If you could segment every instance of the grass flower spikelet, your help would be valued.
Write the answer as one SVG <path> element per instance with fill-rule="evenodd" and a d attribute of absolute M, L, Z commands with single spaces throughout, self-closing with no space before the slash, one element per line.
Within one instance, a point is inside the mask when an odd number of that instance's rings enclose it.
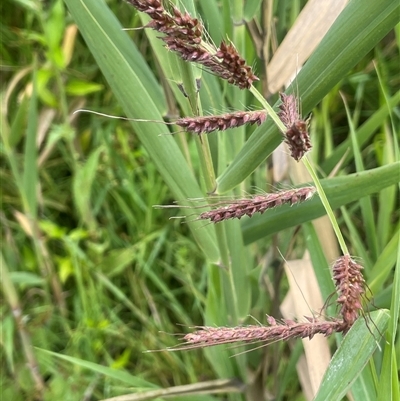
<path fill-rule="evenodd" d="M 308 130 L 308 122 L 302 119 L 299 113 L 296 99 L 293 94 L 288 95 L 281 93 L 280 95 L 282 102 L 280 106 L 280 112 L 278 113 L 279 117 L 285 126 L 286 127 L 286 131 L 284 135 L 284 140 L 288 145 L 292 157 L 298 162 L 312 147 Z"/>
<path fill-rule="evenodd" d="M 344 321 L 348 326 L 349 329 L 358 317 L 362 306 L 361 298 L 365 293 L 365 281 L 362 275 L 362 271 L 363 267 L 355 262 L 349 255 L 344 255 L 336 261 L 333 267 L 333 277 L 338 294 L 337 303 L 341 306 L 340 313 Z"/>
<path fill-rule="evenodd" d="M 203 38 L 204 27 L 200 21 L 196 18 L 191 17 L 189 13 L 181 11 L 171 3 L 169 7 L 170 11 L 165 9 L 161 0 L 127 0 L 127 2 L 136 8 L 136 9 L 149 15 L 152 19 L 146 26 L 159 32 L 165 35 L 159 38 L 166 43 L 166 46 L 169 50 L 177 52 L 181 58 L 186 61 L 199 63 L 214 74 L 226 80 L 231 84 L 238 86 L 241 90 L 250 88 L 253 82 L 260 79 L 253 73 L 251 66 L 246 65 L 245 61 L 239 54 L 233 44 L 222 41 L 218 49 L 212 44 L 206 42 Z"/>
<path fill-rule="evenodd" d="M 216 115 L 197 117 L 188 117 L 177 120 L 175 123 L 189 132 L 192 132 L 197 134 L 210 133 L 217 130 L 222 131 L 227 129 L 241 126 L 247 124 L 255 124 L 260 125 L 265 121 L 267 116 L 266 112 L 262 111 L 244 112 L 241 111 L 237 112 L 229 113 L 221 115 Z"/>
<path fill-rule="evenodd" d="M 250 217 L 255 213 L 263 213 L 267 210 L 287 203 L 291 205 L 310 199 L 317 190 L 313 187 L 304 187 L 302 188 L 287 190 L 269 194 L 255 196 L 254 198 L 240 199 L 233 201 L 229 205 L 217 208 L 200 214 L 199 219 L 209 219 L 211 222 L 216 223 L 233 218 L 240 218 L 246 215 Z"/>
<path fill-rule="evenodd" d="M 237 342 L 251 343 L 256 342 L 273 342 L 279 340 L 287 340 L 293 338 L 307 338 L 312 339 L 315 334 L 321 334 L 325 336 L 329 336 L 335 332 L 342 332 L 346 326 L 343 321 L 337 320 L 318 321 L 317 319 L 306 317 L 307 322 L 296 322 L 292 320 L 286 319 L 281 322 L 276 322 L 274 318 L 268 317 L 269 325 L 255 325 L 231 327 L 209 327 L 205 326 L 194 332 L 186 334 L 183 338 L 185 345 L 189 348 L 197 348 Z"/>

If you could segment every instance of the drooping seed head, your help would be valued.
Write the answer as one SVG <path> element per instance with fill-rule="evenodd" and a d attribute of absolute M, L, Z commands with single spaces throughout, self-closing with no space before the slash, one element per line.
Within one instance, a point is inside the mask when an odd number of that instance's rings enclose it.
<path fill-rule="evenodd" d="M 233 43 L 227 43 L 224 41 L 222 41 L 215 55 L 217 58 L 221 59 L 221 64 L 226 70 L 230 72 L 230 76 L 227 78 L 229 83 L 239 86 L 242 89 L 246 88 L 250 88 L 253 82 L 260 79 L 256 76 L 255 76 L 250 66 L 247 66 L 245 61 L 239 54 Z"/>
<path fill-rule="evenodd" d="M 153 19 L 146 26 L 164 34 L 161 38 L 166 44 L 166 46 L 169 50 L 177 52 L 180 57 L 186 61 L 199 63 L 214 74 L 226 80 L 230 83 L 237 86 L 241 89 L 250 88 L 253 82 L 259 79 L 253 72 L 251 67 L 245 64 L 245 60 L 241 58 L 233 44 L 222 41 L 218 48 L 202 39 L 203 35 L 204 27 L 199 20 L 190 16 L 190 14 L 181 12 L 177 7 L 172 4 L 170 6 L 171 11 L 167 11 L 160 0 L 126 0 L 132 5 L 140 11 L 149 15 Z"/>

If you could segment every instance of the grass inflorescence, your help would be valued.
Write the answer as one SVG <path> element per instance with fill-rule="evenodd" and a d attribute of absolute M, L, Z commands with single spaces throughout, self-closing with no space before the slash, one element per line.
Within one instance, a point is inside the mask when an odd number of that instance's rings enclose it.
<path fill-rule="evenodd" d="M 253 125 L 251 124 L 261 125 L 266 120 L 267 116 L 266 111 L 236 111 L 238 112 L 228 113 L 220 115 L 216 115 L 193 117 L 186 117 L 176 120 L 175 124 L 183 128 L 188 132 L 191 132 L 197 134 L 210 133 L 216 131 L 221 131 L 242 126 L 246 124 Z"/>
<path fill-rule="evenodd" d="M 202 328 L 194 333 L 186 335 L 184 339 L 191 347 L 217 345 L 234 342 L 262 341 L 271 342 L 293 338 L 311 338 L 318 333 L 328 335 L 338 332 L 347 332 L 357 319 L 362 308 L 362 297 L 364 293 L 364 279 L 361 272 L 362 267 L 351 259 L 347 254 L 337 260 L 333 268 L 333 276 L 339 296 L 337 301 L 340 306 L 341 320 L 319 321 L 308 318 L 308 324 L 287 320 L 280 325 L 270 316 L 270 326 L 264 327 L 259 326 Z M 167 49 L 177 51 L 185 61 L 199 62 L 205 65 L 218 76 L 238 85 L 241 89 L 250 88 L 254 79 L 249 77 L 250 70 L 233 45 L 222 42 L 214 56 L 201 47 L 201 36 L 204 28 L 192 29 L 198 25 L 198 20 L 190 17 L 187 13 L 183 16 L 177 8 L 173 6 L 173 15 L 166 13 L 161 2 L 154 0 L 149 1 L 129 1 L 140 11 L 146 12 L 154 20 L 147 25 L 164 33 L 167 36 L 160 38 L 167 43 Z M 310 199 L 316 190 L 313 186 L 282 192 L 233 201 L 229 205 L 220 207 L 199 214 L 199 220 L 207 219 L 214 223 L 219 223 L 234 218 L 239 219 L 245 215 L 251 218 L 256 213 L 261 213 L 286 203 L 291 205 Z M 284 140 L 288 146 L 292 158 L 297 162 L 312 148 L 309 132 L 309 121 L 302 120 L 296 98 L 293 94 L 280 93 L 281 104 L 278 115 L 286 130 L 283 134 Z M 181 119 L 176 123 L 187 130 L 199 134 L 236 127 L 248 123 L 255 123 L 259 125 L 265 120 L 266 114 L 258 112 L 244 114 L 238 113 L 219 116 L 190 117 Z M 324 197 L 327 212 L 333 224 L 337 225 L 329 204 Z M 306 167 L 310 169 L 320 191 L 323 191 L 310 163 L 306 163 Z M 182 30 L 180 25 L 190 23 L 191 28 Z M 344 241 L 341 233 L 338 241 Z M 214 66 L 218 57 L 218 67 Z"/>
<path fill-rule="evenodd" d="M 242 89 L 249 88 L 253 82 L 259 80 L 257 76 L 253 73 L 252 69 L 239 54 L 234 45 L 225 41 L 221 41 L 219 48 L 205 41 L 203 37 L 204 28 L 199 20 L 191 17 L 188 13 L 183 13 L 175 6 L 171 4 L 172 12 L 165 9 L 161 0 L 151 0 L 147 1 L 135 0 L 126 0 L 132 5 L 140 11 L 149 15 L 153 20 L 145 26 L 165 34 L 161 38 L 166 44 L 168 50 L 176 52 L 183 60 L 200 64 L 217 76 Z"/>
<path fill-rule="evenodd" d="M 287 95 L 281 92 L 280 97 L 282 101 L 280 108 L 279 116 L 286 128 L 286 132 L 283 134 L 284 140 L 287 144 L 289 148 L 291 156 L 298 162 L 312 147 L 309 132 L 308 134 L 309 122 L 302 120 L 299 114 L 299 106 L 294 95 L 293 94 Z"/>
<path fill-rule="evenodd" d="M 316 191 L 314 187 L 304 187 L 299 189 L 284 190 L 279 192 L 262 195 L 258 195 L 251 198 L 244 199 L 232 200 L 228 205 L 215 208 L 209 211 L 204 212 L 199 215 L 199 219 L 205 220 L 205 219 L 215 223 L 234 218 L 239 219 L 244 216 L 252 217 L 254 213 L 263 213 L 267 210 L 286 204 L 293 205 L 310 199 Z"/>

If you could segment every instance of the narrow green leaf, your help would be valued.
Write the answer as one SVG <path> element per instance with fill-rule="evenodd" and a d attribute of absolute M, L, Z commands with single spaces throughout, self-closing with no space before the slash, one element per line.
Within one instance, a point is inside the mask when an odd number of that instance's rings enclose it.
<path fill-rule="evenodd" d="M 15 320 L 11 314 L 8 315 L 4 314 L 2 320 L 2 347 L 4 351 L 5 357 L 3 361 L 7 363 L 7 369 L 11 372 L 9 373 L 15 374 L 15 351 L 16 347 L 15 342 Z M 4 393 L 1 394 L 4 396 Z"/>
<path fill-rule="evenodd" d="M 29 105 L 28 122 L 26 133 L 26 137 L 24 154 L 23 177 L 23 194 L 21 194 L 26 203 L 25 205 L 26 211 L 35 219 L 37 212 L 37 195 L 38 171 L 37 158 L 38 154 L 36 142 L 36 138 L 38 127 L 37 100 L 36 81 L 36 72 L 34 72 L 32 80 L 33 82 L 33 86 L 32 93 Z"/>
<path fill-rule="evenodd" d="M 355 401 L 376 401 L 376 388 L 373 375 L 371 369 L 375 368 L 372 361 L 365 366 L 361 373 L 355 381 L 351 389 L 351 393 Z"/>
<path fill-rule="evenodd" d="M 372 356 L 378 344 L 377 340 L 386 329 L 389 319 L 389 314 L 387 310 L 381 310 L 371 313 L 370 318 L 374 323 L 367 326 L 364 318 L 359 318 L 344 338 L 338 349 L 334 355 L 325 374 L 318 392 L 313 401 L 340 401 L 346 394 L 350 390 L 353 383 L 359 375 L 364 367 Z"/>
<path fill-rule="evenodd" d="M 251 307 L 251 293 L 250 280 L 248 280 L 248 276 L 252 267 L 249 259 L 246 254 L 247 250 L 244 246 L 240 226 L 238 221 L 231 221 L 226 223 L 227 238 L 231 261 L 235 295 L 237 300 L 238 308 L 237 312 L 238 314 L 239 324 L 246 318 Z"/>
<path fill-rule="evenodd" d="M 395 266 L 399 245 L 400 247 L 399 239 L 400 233 L 399 228 L 394 234 L 392 238 L 383 250 L 380 255 L 368 276 L 369 280 L 368 284 L 370 289 L 372 293 L 379 293 L 382 289 L 385 282 L 391 274 L 394 264 Z"/>
<path fill-rule="evenodd" d="M 205 17 L 207 23 L 206 27 L 214 43 L 218 44 L 224 39 L 223 34 L 224 30 L 221 28 L 223 23 L 222 18 L 221 19 L 222 14 L 219 9 L 218 10 L 219 6 L 218 2 L 206 0 L 199 0 L 199 3 Z"/>
<path fill-rule="evenodd" d="M 91 230 L 95 229 L 96 223 L 92 213 L 91 202 L 91 193 L 93 181 L 95 178 L 100 155 L 104 150 L 103 146 L 99 148 L 91 154 L 85 165 L 76 172 L 73 183 L 74 200 L 81 217 Z"/>
<path fill-rule="evenodd" d="M 41 277 L 33 273 L 25 271 L 17 271 L 13 272 L 10 272 L 10 277 L 13 283 L 16 284 L 24 286 L 35 286 L 35 287 L 44 285 L 45 284 L 45 280 Z"/>
<path fill-rule="evenodd" d="M 356 135 L 358 143 L 361 148 L 368 142 L 378 128 L 382 125 L 392 109 L 400 103 L 400 90 L 388 100 L 388 104 L 381 107 L 366 121 L 356 130 Z M 354 154 L 350 151 L 349 153 L 351 138 L 348 138 L 338 146 L 334 150 L 328 159 L 322 162 L 321 167 L 326 174 L 329 174 L 340 161 L 344 157 L 343 161 L 346 165 L 354 159 Z"/>
<path fill-rule="evenodd" d="M 251 21 L 255 16 L 261 12 L 260 9 L 262 2 L 262 0 L 253 0 L 251 1 L 246 1 L 244 5 L 244 18 L 246 22 Z"/>
<path fill-rule="evenodd" d="M 137 254 L 138 250 L 136 245 L 134 245 L 129 247 L 120 249 L 114 249 L 107 254 L 103 257 L 101 263 L 98 267 L 108 278 L 111 278 L 121 274 L 134 260 Z"/>
<path fill-rule="evenodd" d="M 342 217 L 347 226 L 348 231 L 349 235 L 352 239 L 352 245 L 354 250 L 353 253 L 363 260 L 363 266 L 366 272 L 369 272 L 373 263 L 372 260 L 376 260 L 370 256 L 369 249 L 365 244 L 364 231 L 361 236 L 351 215 L 344 206 L 340 208 Z"/>
<path fill-rule="evenodd" d="M 369 197 L 365 197 L 359 200 L 361 209 L 363 220 L 365 227 L 365 233 L 367 238 L 367 242 L 370 254 L 372 259 L 376 259 L 378 252 L 378 243 L 377 238 L 375 232 L 375 224 L 373 211 L 371 199 Z M 355 128 L 352 119 L 347 103 L 343 96 L 350 132 L 351 142 L 357 171 L 360 172 L 364 171 L 365 169 L 357 137 L 355 132 Z"/>
<path fill-rule="evenodd" d="M 84 360 L 74 357 L 57 353 L 40 348 L 36 348 L 39 353 L 44 353 L 68 362 L 81 367 L 103 375 L 114 380 L 121 381 L 132 387 L 137 388 L 144 389 L 159 388 L 156 385 L 136 376 L 134 376 L 125 371 L 115 369 Z"/>
<path fill-rule="evenodd" d="M 62 0 L 58 0 L 54 2 L 49 14 L 48 19 L 44 25 L 43 23 L 43 28 L 45 32 L 46 38 L 46 43 L 49 49 L 50 57 L 54 59 L 54 54 L 59 51 L 61 41 L 63 37 L 65 22 L 65 15 L 64 5 Z"/>
<path fill-rule="evenodd" d="M 312 262 L 312 265 L 316 276 L 321 293 L 323 299 L 327 299 L 331 294 L 335 292 L 335 287 L 332 278 L 330 267 L 323 250 L 319 239 L 313 225 L 307 222 L 304 226 L 306 242 L 307 242 L 307 248 L 309 251 Z M 336 305 L 331 304 L 327 306 L 328 311 L 328 315 L 333 316 L 335 312 Z M 331 263 L 334 261 L 328 261 Z"/>
<path fill-rule="evenodd" d="M 19 143 L 24 134 L 26 125 L 28 120 L 29 104 L 29 98 L 26 96 L 24 96 L 19 106 L 16 114 L 12 122 L 10 135 L 9 140 L 10 147 L 13 148 Z"/>
<path fill-rule="evenodd" d="M 395 344 L 399 328 L 398 324 L 400 312 L 400 237 L 400 233 L 396 234 L 398 244 L 397 249 L 397 261 L 395 269 L 392 293 L 391 310 L 390 308 L 391 318 L 386 337 L 386 342 L 384 350 L 384 355 L 382 363 L 382 367 L 378 389 L 378 401 L 393 400 L 399 400 L 400 392 L 398 377 L 398 362 L 396 358 L 396 348 Z"/>
<path fill-rule="evenodd" d="M 66 84 L 65 88 L 66 92 L 68 95 L 77 96 L 83 96 L 87 95 L 91 93 L 97 92 L 103 89 L 103 85 L 97 83 L 89 82 L 81 80 L 71 80 Z"/>

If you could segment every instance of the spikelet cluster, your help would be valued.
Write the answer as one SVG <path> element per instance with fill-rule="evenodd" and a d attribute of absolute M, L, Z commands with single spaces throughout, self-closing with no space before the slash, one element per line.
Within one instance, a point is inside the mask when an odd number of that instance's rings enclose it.
<path fill-rule="evenodd" d="M 341 307 L 340 311 L 341 319 L 319 320 L 315 318 L 305 317 L 306 322 L 298 322 L 288 319 L 278 322 L 272 317 L 268 316 L 268 325 L 227 327 L 214 327 L 200 326 L 196 331 L 186 334 L 183 338 L 184 343 L 175 349 L 198 348 L 236 342 L 251 343 L 260 341 L 266 343 L 293 338 L 311 338 L 316 334 L 321 334 L 325 336 L 329 336 L 334 333 L 347 333 L 358 317 L 362 308 L 361 300 L 365 292 L 365 282 L 361 272 L 363 268 L 348 255 L 344 255 L 337 260 L 333 267 L 333 277 L 339 296 L 337 302 Z"/>
<path fill-rule="evenodd" d="M 222 41 L 218 49 L 212 44 L 204 42 L 203 38 L 203 26 L 199 20 L 190 16 L 187 12 L 183 13 L 171 3 L 170 8 L 171 12 L 165 9 L 161 0 L 126 0 L 138 10 L 149 15 L 153 19 L 146 26 L 164 34 L 164 36 L 160 38 L 165 42 L 168 49 L 177 53 L 184 60 L 198 63 L 202 65 L 214 74 L 226 80 L 231 84 L 238 86 L 241 89 L 248 89 L 258 78 L 253 72 L 251 67 L 247 65 L 245 61 L 238 53 L 233 44 Z"/>
<path fill-rule="evenodd" d="M 365 282 L 362 273 L 363 267 L 357 263 L 348 255 L 344 255 L 336 261 L 333 267 L 333 277 L 338 294 L 337 302 L 340 306 L 340 313 L 346 325 L 350 328 L 358 317 L 361 309 L 362 309 L 362 298 L 365 293 Z"/>
<path fill-rule="evenodd" d="M 282 102 L 280 106 L 280 112 L 278 113 L 279 117 L 285 126 L 286 127 L 286 131 L 284 135 L 284 140 L 288 145 L 292 157 L 298 162 L 304 155 L 312 147 L 308 130 L 308 122 L 301 119 L 301 117 L 298 111 L 298 107 L 296 99 L 293 94 L 288 95 L 281 93 L 280 95 Z"/>
<path fill-rule="evenodd" d="M 254 198 L 244 199 L 239 199 L 226 206 L 220 207 L 214 209 L 200 214 L 198 219 L 207 219 L 214 223 L 220 222 L 224 220 L 235 218 L 239 219 L 245 215 L 250 217 L 255 213 L 262 213 L 269 209 L 285 204 L 293 205 L 300 202 L 310 199 L 316 191 L 315 187 L 304 187 L 302 188 L 280 191 L 279 192 L 256 196 Z"/>
<path fill-rule="evenodd" d="M 221 115 L 214 115 L 198 117 L 187 117 L 179 119 L 174 123 L 188 131 L 197 134 L 210 133 L 217 130 L 222 131 L 231 128 L 235 128 L 247 124 L 254 124 L 261 125 L 266 120 L 267 116 L 266 112 L 262 111 L 243 112 L 239 111 L 240 112 L 228 113 Z"/>
<path fill-rule="evenodd" d="M 175 6 L 171 4 L 171 13 L 168 13 L 164 8 L 161 0 L 128 0 L 129 3 L 134 6 L 137 10 L 147 14 L 153 19 L 145 26 L 165 34 L 169 38 L 174 38 L 178 40 L 186 40 L 187 43 L 192 44 L 197 44 L 201 42 L 203 27 L 199 20 L 191 17 L 188 13 L 183 13 Z"/>

